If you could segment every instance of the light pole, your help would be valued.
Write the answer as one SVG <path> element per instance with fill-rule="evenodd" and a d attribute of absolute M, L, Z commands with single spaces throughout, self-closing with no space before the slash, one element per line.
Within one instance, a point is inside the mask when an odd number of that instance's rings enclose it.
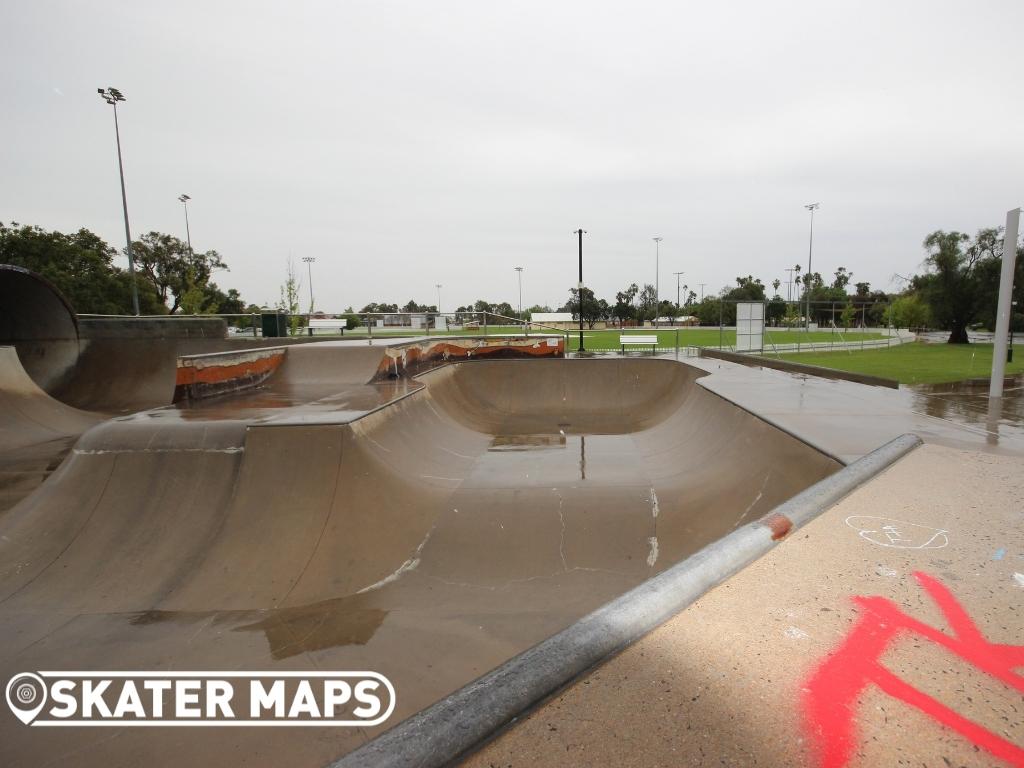
<path fill-rule="evenodd" d="M 658 235 L 652 238 L 656 244 L 656 299 L 654 324 L 657 328 L 657 320 L 660 308 L 660 242 L 664 239 Z"/>
<path fill-rule="evenodd" d="M 583 291 L 584 287 L 583 278 L 583 235 L 587 232 L 581 228 L 574 233 L 578 235 L 579 273 L 578 289 L 579 315 L 579 345 L 578 352 L 585 351 L 584 347 L 583 332 Z"/>
<path fill-rule="evenodd" d="M 312 314 L 314 306 L 314 297 L 311 270 L 311 265 L 316 261 L 316 257 L 307 256 L 302 258 L 302 260 L 307 263 L 309 281 L 310 303 L 310 314 Z"/>
<path fill-rule="evenodd" d="M 518 315 L 520 320 L 523 320 L 522 313 L 522 273 L 524 268 L 520 266 L 513 267 L 518 274 L 519 303 L 518 301 Z"/>
<path fill-rule="evenodd" d="M 792 296 L 793 274 L 794 271 L 793 268 L 789 268 L 784 271 L 789 272 L 789 279 L 787 283 L 787 302 L 792 302 Z"/>
<path fill-rule="evenodd" d="M 810 319 L 810 290 L 812 270 L 813 240 L 813 228 L 814 212 L 820 207 L 820 203 L 816 203 L 808 204 L 804 206 L 810 213 L 810 233 L 809 246 L 808 269 L 805 278 L 807 282 L 805 290 L 806 298 L 806 327 L 809 331 Z"/>
<path fill-rule="evenodd" d="M 686 272 L 677 272 L 673 273 L 677 278 L 677 309 L 680 305 L 680 276 Z"/>
<path fill-rule="evenodd" d="M 178 200 L 183 203 L 185 214 L 187 241 L 190 259 L 194 259 L 194 256 L 190 238 L 190 230 L 188 216 L 187 203 L 191 198 L 186 193 L 179 196 Z"/>
<path fill-rule="evenodd" d="M 704 289 L 706 284 L 699 284 L 701 291 L 701 298 L 700 300 L 702 304 L 704 297 Z"/>
<path fill-rule="evenodd" d="M 438 300 L 437 307 L 437 311 L 440 316 L 441 312 L 441 292 L 442 284 L 436 284 L 435 287 L 437 291 Z"/>
<path fill-rule="evenodd" d="M 117 103 L 127 100 L 117 88 L 109 87 L 105 89 L 99 87 L 97 91 L 106 103 L 114 107 L 115 128 L 123 208 L 126 239 L 126 246 L 131 280 L 133 309 L 136 316 L 140 315 L 133 253 L 127 207 L 123 165 L 119 133 L 119 127 L 117 113 Z"/>

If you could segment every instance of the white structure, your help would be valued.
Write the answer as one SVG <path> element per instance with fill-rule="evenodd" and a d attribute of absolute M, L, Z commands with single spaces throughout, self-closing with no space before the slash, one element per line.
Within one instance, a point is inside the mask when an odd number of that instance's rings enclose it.
<path fill-rule="evenodd" d="M 737 313 L 736 326 L 736 352 L 763 352 L 763 343 L 765 308 L 763 302 L 738 302 L 736 308 Z"/>
<path fill-rule="evenodd" d="M 568 312 L 534 312 L 531 316 L 531 322 L 556 327 L 574 327 L 578 325 L 578 320 L 573 317 L 572 313 Z"/>
<path fill-rule="evenodd" d="M 1012 304 L 1011 300 L 1015 266 L 1017 241 L 1021 209 L 1017 208 L 1007 212 L 997 309 L 992 368 L 989 394 L 990 398 L 1002 397 L 1007 353 L 1007 345 Z"/>

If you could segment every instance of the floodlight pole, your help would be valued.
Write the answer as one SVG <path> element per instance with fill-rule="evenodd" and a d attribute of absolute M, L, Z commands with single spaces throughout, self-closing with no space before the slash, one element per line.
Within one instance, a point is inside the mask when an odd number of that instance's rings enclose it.
<path fill-rule="evenodd" d="M 314 303 L 314 299 L 313 286 L 311 272 L 311 264 L 316 261 L 316 257 L 306 256 L 308 257 L 302 257 L 302 260 L 307 263 L 309 283 L 310 301 L 310 313 L 313 313 Z"/>
<path fill-rule="evenodd" d="M 706 284 L 699 284 L 701 291 L 701 298 L 700 300 L 702 304 L 704 297 L 704 289 Z"/>
<path fill-rule="evenodd" d="M 664 239 L 658 235 L 652 238 L 656 244 L 656 301 L 654 322 L 654 326 L 657 327 L 658 323 L 657 321 L 660 309 L 660 242 Z"/>
<path fill-rule="evenodd" d="M 519 319 L 522 320 L 522 273 L 524 268 L 520 266 L 513 267 L 518 274 L 518 286 L 519 294 L 518 311 Z"/>
<path fill-rule="evenodd" d="M 575 232 L 578 236 L 579 273 L 578 286 L 578 299 L 579 305 L 578 309 L 579 319 L 579 345 L 578 352 L 585 351 L 584 347 L 583 330 L 583 291 L 584 287 L 583 278 L 583 235 L 587 232 L 581 228 Z"/>
<path fill-rule="evenodd" d="M 680 305 L 680 276 L 686 272 L 676 272 L 674 273 L 677 278 L 677 309 Z"/>
<path fill-rule="evenodd" d="M 1012 311 L 1012 291 L 1014 279 L 1018 232 L 1021 209 L 1016 208 L 1007 212 L 1003 244 L 1003 248 L 995 330 L 992 368 L 989 393 L 989 398 L 1001 398 L 1003 394 L 1003 383 L 1007 354 L 1007 341 Z"/>
<path fill-rule="evenodd" d="M 122 155 L 119 133 L 119 127 L 117 111 L 117 102 L 126 100 L 121 92 L 109 86 L 106 90 L 98 87 L 97 91 L 105 101 L 113 107 L 114 112 L 116 141 L 117 147 L 124 220 L 126 236 L 126 248 L 129 264 L 129 268 L 131 280 L 133 309 L 136 316 L 140 316 L 139 304 L 131 237 L 127 207 Z"/>
<path fill-rule="evenodd" d="M 179 201 L 183 203 L 185 215 L 187 242 L 190 258 L 194 258 L 193 250 L 191 245 L 189 221 L 188 217 L 187 202 L 191 199 L 189 195 L 183 194 L 178 197 Z"/>
<path fill-rule="evenodd" d="M 438 301 L 437 308 L 437 312 L 440 316 L 441 312 L 441 288 L 444 286 L 441 284 L 434 284 L 437 291 Z"/>
<path fill-rule="evenodd" d="M 810 318 L 810 291 L 812 268 L 813 240 L 813 228 L 814 212 L 820 207 L 820 203 L 814 203 L 803 206 L 810 211 L 810 234 L 809 245 L 808 268 L 805 278 L 807 282 L 805 291 L 806 299 L 806 328 L 809 332 Z"/>

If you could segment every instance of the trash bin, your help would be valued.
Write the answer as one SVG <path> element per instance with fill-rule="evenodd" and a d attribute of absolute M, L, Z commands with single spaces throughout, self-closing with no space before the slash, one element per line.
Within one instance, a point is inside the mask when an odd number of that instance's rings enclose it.
<path fill-rule="evenodd" d="M 261 325 L 263 337 L 284 337 L 288 335 L 289 315 L 283 312 L 264 312 L 261 316 Z"/>

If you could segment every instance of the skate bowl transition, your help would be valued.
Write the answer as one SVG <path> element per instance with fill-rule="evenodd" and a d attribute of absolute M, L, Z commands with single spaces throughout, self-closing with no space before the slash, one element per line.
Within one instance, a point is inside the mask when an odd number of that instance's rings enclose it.
<path fill-rule="evenodd" d="M 573 359 L 476 361 L 451 364 L 408 381 L 335 386 L 320 372 L 343 369 L 350 348 L 312 345 L 292 349 L 265 389 L 189 407 L 166 407 L 104 421 L 88 430 L 43 485 L 0 518 L 0 664 L 5 675 L 32 669 L 370 669 L 386 675 L 397 688 L 397 708 L 389 723 L 364 734 L 353 729 L 255 729 L 240 740 L 213 729 L 123 729 L 115 740 L 97 739 L 90 729 L 52 729 L 44 740 L 33 729 L 10 729 L 2 735 L 13 762 L 37 763 L 74 753 L 76 763 L 118 764 L 217 758 L 315 765 L 335 759 L 609 601 L 839 469 L 840 464 L 697 385 L 702 372 L 675 361 L 650 359 Z"/>
<path fill-rule="evenodd" d="M 544 339 L 489 342 L 436 340 L 425 342 L 328 342 L 179 359 L 144 371 L 150 392 L 167 398 L 163 405 L 117 416 L 67 404 L 24 370 L 14 347 L 0 348 L 0 460 L 50 462 L 0 516 L 0 667 L 4 679 L 32 670 L 284 671 L 373 670 L 394 683 L 396 707 L 387 721 L 370 728 L 29 728 L 9 717 L 0 722 L 0 753 L 10 765 L 65 761 L 93 765 L 247 762 L 259 764 L 442 764 L 560 684 L 668 616 L 642 593 L 717 548 L 735 550 L 734 570 L 800 523 L 799 501 L 826 485 L 829 500 L 850 487 L 850 468 L 701 386 L 708 373 L 677 360 L 631 357 L 567 359 Z M 184 368 L 191 388 L 217 366 L 233 369 L 258 360 L 257 387 L 170 404 Z M 625 600 L 627 604 L 586 641 L 589 655 L 578 653 L 579 628 Z M 548 686 L 519 685 L 523 667 Z M 474 359 L 477 351 L 535 359 Z M 46 345 L 39 342 L 36 369 L 46 371 Z M 116 363 L 117 343 L 110 341 L 103 354 Z M 688 590 L 673 586 L 675 611 Z M 63 382 L 84 375 L 70 363 Z M 447 734 L 462 729 L 458 745 Z"/>

